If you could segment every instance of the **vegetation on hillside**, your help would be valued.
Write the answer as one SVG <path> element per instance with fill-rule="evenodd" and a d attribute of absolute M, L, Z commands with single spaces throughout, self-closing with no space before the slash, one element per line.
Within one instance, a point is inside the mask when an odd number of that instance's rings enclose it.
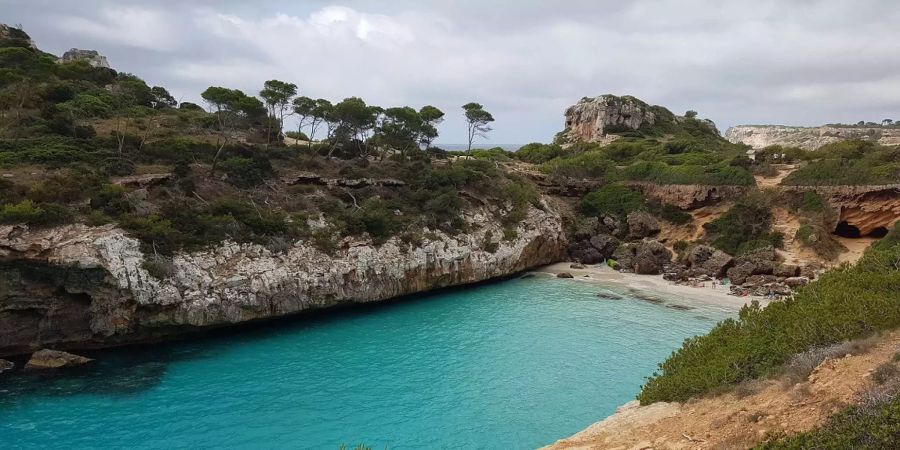
<path fill-rule="evenodd" d="M 20 38 L 0 41 L 0 167 L 11 176 L 0 180 L 0 222 L 45 226 L 79 221 L 94 225 L 114 222 L 142 240 L 156 254 L 203 247 L 227 239 L 268 244 L 273 251 L 284 250 L 293 239 L 307 239 L 324 249 L 333 249 L 341 236 L 368 236 L 378 243 L 395 236 L 413 244 L 430 231 L 465 232 L 464 210 L 488 204 L 509 237 L 530 206 L 540 206 L 536 186 L 482 158 L 457 160 L 431 146 L 445 113 L 434 106 L 381 108 L 354 96 L 337 102 L 303 96 L 299 85 L 281 80 L 266 80 L 257 95 L 213 85 L 200 94 L 209 109 L 187 102 L 179 104 L 164 87 L 149 85 L 136 76 L 90 65 L 84 61 L 57 63 L 56 57 L 31 48 L 23 31 Z M 490 131 L 491 115 L 473 102 L 460 111 L 467 119 L 472 140 Z M 299 127 L 291 136 L 308 142 L 291 148 L 284 144 L 282 131 L 288 114 L 298 117 Z M 149 175 L 148 181 L 123 181 L 121 177 Z M 345 180 L 343 185 L 324 180 Z"/>
<path fill-rule="evenodd" d="M 760 192 L 754 192 L 740 199 L 723 215 L 703 226 L 713 246 L 730 254 L 737 255 L 745 254 L 757 249 L 768 247 L 782 248 L 784 237 L 780 233 L 771 231 L 773 219 L 771 208 L 772 200 L 768 194 Z"/>
<path fill-rule="evenodd" d="M 886 147 L 867 141 L 851 140 L 826 145 L 815 151 L 803 154 L 802 158 L 809 161 L 784 179 L 783 184 L 788 185 L 875 185 L 900 183 L 900 147 Z"/>
<path fill-rule="evenodd" d="M 791 356 L 810 348 L 868 336 L 875 332 L 900 327 L 900 231 L 896 227 L 886 238 L 871 247 L 855 267 L 843 266 L 825 274 L 818 280 L 796 292 L 793 297 L 769 304 L 765 309 L 755 303 L 742 309 L 738 318 L 723 321 L 707 334 L 686 340 L 682 347 L 659 366 L 659 371 L 649 378 L 638 397 L 643 404 L 661 401 L 680 401 L 746 380 L 775 374 Z"/>
<path fill-rule="evenodd" d="M 576 143 L 564 149 L 558 145 L 529 144 L 514 155 L 521 160 L 541 165 L 543 171 L 554 176 L 574 178 L 590 177 L 613 181 L 642 181 L 663 184 L 736 185 L 754 185 L 754 179 L 749 170 L 751 162 L 746 155 L 746 146 L 729 143 L 700 121 L 693 118 L 687 118 L 665 130 L 670 134 L 661 134 L 659 129 L 652 133 L 638 133 L 622 132 L 623 137 L 607 145 L 584 143 Z"/>

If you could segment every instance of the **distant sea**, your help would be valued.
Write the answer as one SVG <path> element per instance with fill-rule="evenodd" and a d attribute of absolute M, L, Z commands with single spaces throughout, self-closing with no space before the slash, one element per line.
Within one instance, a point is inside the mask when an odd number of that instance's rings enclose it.
<path fill-rule="evenodd" d="M 499 147 L 509 151 L 516 151 L 524 145 L 522 144 L 501 144 L 484 143 L 480 144 L 474 144 L 472 149 L 489 149 Z M 466 144 L 435 144 L 436 147 L 441 148 L 445 150 L 452 151 L 466 150 L 469 146 Z"/>

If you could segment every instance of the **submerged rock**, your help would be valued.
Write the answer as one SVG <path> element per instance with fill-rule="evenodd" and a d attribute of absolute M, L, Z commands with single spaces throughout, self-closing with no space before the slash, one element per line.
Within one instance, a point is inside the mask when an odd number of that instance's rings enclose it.
<path fill-rule="evenodd" d="M 557 278 L 564 279 L 574 279 L 574 277 L 571 273 L 565 272 L 557 274 Z"/>
<path fill-rule="evenodd" d="M 83 365 L 93 361 L 92 359 L 61 351 L 45 349 L 34 353 L 26 364 L 24 370 L 28 371 L 54 369 L 74 367 Z"/>

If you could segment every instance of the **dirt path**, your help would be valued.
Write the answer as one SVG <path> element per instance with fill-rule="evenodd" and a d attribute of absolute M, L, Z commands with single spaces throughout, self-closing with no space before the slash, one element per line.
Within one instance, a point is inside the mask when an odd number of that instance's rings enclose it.
<path fill-rule="evenodd" d="M 855 402 L 860 392 L 870 386 L 869 376 L 877 366 L 892 359 L 900 348 L 900 331 L 896 331 L 875 340 L 872 347 L 856 356 L 848 356 L 837 359 L 827 359 L 814 370 L 807 381 L 792 385 L 785 379 L 760 381 L 752 388 L 690 401 L 684 404 L 672 403 L 659 403 L 643 407 L 634 402 L 624 406 L 614 415 L 567 439 L 561 440 L 545 448 L 551 449 L 745 449 L 760 442 L 771 433 L 794 434 L 812 429 L 842 408 Z"/>
<path fill-rule="evenodd" d="M 790 174 L 795 171 L 798 167 L 797 165 L 782 165 L 777 167 L 778 173 L 776 176 L 772 177 L 755 176 L 757 184 L 760 189 L 773 188 L 781 184 L 782 181 Z"/>

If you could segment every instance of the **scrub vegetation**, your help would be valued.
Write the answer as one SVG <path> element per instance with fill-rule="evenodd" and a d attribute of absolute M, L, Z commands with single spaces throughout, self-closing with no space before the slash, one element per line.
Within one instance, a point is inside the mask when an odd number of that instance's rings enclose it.
<path fill-rule="evenodd" d="M 748 380 L 780 373 L 792 356 L 812 348 L 870 336 L 875 332 L 900 327 L 900 230 L 895 228 L 886 238 L 873 245 L 855 266 L 842 266 L 823 275 L 820 279 L 795 293 L 793 297 L 773 303 L 763 309 L 756 303 L 742 309 L 738 318 L 723 321 L 708 334 L 689 339 L 660 366 L 658 371 L 644 385 L 638 398 L 644 404 L 660 401 L 681 401 Z"/>

